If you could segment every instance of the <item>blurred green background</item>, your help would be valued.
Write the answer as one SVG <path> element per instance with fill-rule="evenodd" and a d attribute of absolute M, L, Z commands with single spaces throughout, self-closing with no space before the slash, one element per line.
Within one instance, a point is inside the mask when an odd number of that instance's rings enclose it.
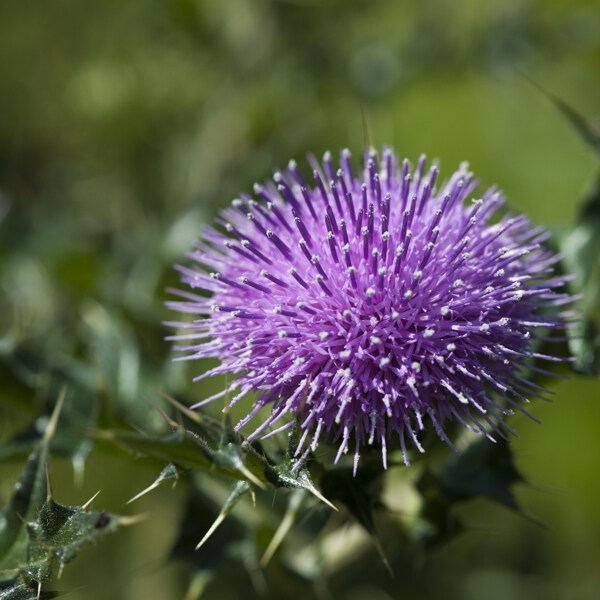
<path fill-rule="evenodd" d="M 157 398 L 153 385 L 191 403 L 211 394 L 222 382 L 189 383 L 206 365 L 174 365 L 161 321 L 171 317 L 163 306 L 166 287 L 177 282 L 171 265 L 182 260 L 201 230 L 229 201 L 293 157 L 305 169 L 304 155 L 349 147 L 357 158 L 365 142 L 393 145 L 399 154 L 415 161 L 421 152 L 440 159 L 446 175 L 465 159 L 486 186 L 497 183 L 506 192 L 511 206 L 547 226 L 573 226 L 585 194 L 597 174 L 598 161 L 546 98 L 523 79 L 524 72 L 592 118 L 600 114 L 600 3 L 590 0 L 410 1 L 344 0 L 131 0 L 27 2 L 4 0 L 0 4 L 0 210 L 7 213 L 0 228 L 0 442 L 29 438 L 47 414 L 62 383 L 69 381 L 69 422 L 84 429 L 107 397 L 117 418 L 145 429 L 160 427 L 161 418 L 144 397 Z M 558 394 L 553 404 L 535 403 L 532 409 L 542 426 L 518 416 L 510 420 L 520 437 L 512 444 L 517 464 L 527 481 L 515 490 L 526 517 L 479 499 L 458 508 L 468 531 L 426 555 L 403 557 L 405 566 L 392 580 L 376 558 L 367 563 L 343 555 L 339 547 L 365 547 L 364 535 L 348 526 L 324 551 L 331 568 L 321 598 L 574 599 L 600 598 L 600 386 L 597 379 L 575 376 L 552 387 Z M 69 598 L 130 600 L 196 598 L 188 588 L 193 571 L 205 598 L 254 597 L 261 586 L 225 563 L 213 573 L 210 553 L 197 552 L 195 566 L 171 556 L 190 494 L 189 484 L 162 488 L 128 508 L 122 504 L 154 479 L 161 468 L 99 444 L 93 447 L 65 434 L 62 452 L 52 460 L 52 476 L 58 501 L 78 505 L 102 488 L 94 506 L 119 513 L 149 512 L 149 519 L 83 552 L 54 587 L 71 591 Z M 20 471 L 25 453 L 0 454 L 0 499 L 3 504 Z M 251 504 L 235 508 L 230 520 L 240 529 L 252 518 Z M 215 505 L 202 504 L 204 531 L 215 516 L 223 490 L 215 489 Z M 388 500 L 394 506 L 395 482 L 406 476 L 404 468 L 390 470 Z M 384 535 L 384 549 L 396 557 L 397 541 Z M 300 582 L 285 592 L 292 599 L 306 590 Z M 303 539 L 302 524 L 291 533 Z"/>

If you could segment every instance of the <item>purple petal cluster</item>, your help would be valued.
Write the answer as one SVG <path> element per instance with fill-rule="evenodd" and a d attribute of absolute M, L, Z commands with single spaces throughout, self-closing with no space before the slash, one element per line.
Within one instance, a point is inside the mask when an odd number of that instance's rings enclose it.
<path fill-rule="evenodd" d="M 295 415 L 300 419 L 302 434 L 295 454 L 302 460 L 323 441 L 338 444 L 336 463 L 343 453 L 353 451 L 356 470 L 361 444 L 378 444 L 387 467 L 387 449 L 394 435 L 408 466 L 410 447 L 424 452 L 418 434 L 431 427 L 452 447 L 445 430 L 451 420 L 488 437 L 512 433 L 502 419 L 542 390 L 521 375 L 532 359 L 562 360 L 534 352 L 531 345 L 538 331 L 566 328 L 568 313 L 558 312 L 572 297 L 558 291 L 567 278 L 551 275 L 558 257 L 541 245 L 550 235 L 542 227 L 532 227 L 526 215 L 498 214 L 505 198 L 494 186 L 476 197 L 477 182 L 465 163 L 447 180 L 440 183 L 437 163 L 428 168 L 423 156 L 414 167 L 406 160 L 400 165 L 392 150 L 384 148 L 380 161 L 375 150 L 365 151 L 363 167 L 354 172 L 347 149 L 342 151 L 337 171 L 328 152 L 321 165 L 311 157 L 314 182 L 305 180 L 294 161 L 264 185 L 256 184 L 253 197 L 243 194 L 217 220 L 218 228 L 207 229 L 191 255 L 194 267 L 178 267 L 187 290 L 170 290 L 182 299 L 168 304 L 172 309 L 195 316 L 192 322 L 169 324 L 179 328 L 177 349 L 185 353 L 181 360 L 209 357 L 220 358 L 220 365 L 196 378 L 228 373 L 238 376 L 228 388 L 195 406 L 232 394 L 231 404 L 250 393 L 257 394 L 251 411 L 236 427 L 242 428 L 266 405 L 272 412 L 247 439 L 289 428 Z"/>

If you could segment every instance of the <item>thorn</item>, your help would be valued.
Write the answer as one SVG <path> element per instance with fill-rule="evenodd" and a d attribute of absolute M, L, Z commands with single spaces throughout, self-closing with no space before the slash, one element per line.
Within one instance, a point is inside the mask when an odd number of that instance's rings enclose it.
<path fill-rule="evenodd" d="M 528 75 L 524 72 L 517 70 L 529 83 L 546 97 L 572 125 L 584 141 L 598 153 L 600 150 L 600 133 L 596 131 L 592 125 L 575 109 L 561 98 Z"/>
<path fill-rule="evenodd" d="M 394 577 L 394 573 L 377 536 L 372 532 L 371 537 L 377 551 L 384 565 L 392 578 Z"/>
<path fill-rule="evenodd" d="M 63 405 L 67 390 L 67 386 L 65 384 L 60 391 L 58 399 L 46 428 L 43 438 L 45 442 L 49 441 L 53 436 L 55 432 L 61 410 Z"/>
<path fill-rule="evenodd" d="M 221 512 L 211 526 L 204 536 L 200 541 L 195 548 L 195 550 L 199 550 L 203 545 L 210 537 L 223 521 L 227 515 L 227 513 Z"/>
<path fill-rule="evenodd" d="M 37 600 L 40 600 L 41 596 L 42 587 L 42 583 L 40 580 L 38 583 L 37 596 Z"/>
<path fill-rule="evenodd" d="M 52 489 L 49 472 L 49 464 L 47 461 L 45 467 L 46 474 L 46 478 L 47 492 L 46 501 L 49 502 L 53 499 L 53 494 Z"/>
<path fill-rule="evenodd" d="M 130 516 L 123 516 L 119 518 L 119 524 L 123 526 L 130 526 L 146 520 L 150 517 L 150 513 L 139 513 L 141 514 Z"/>
<path fill-rule="evenodd" d="M 182 428 L 179 424 L 166 414 L 164 410 L 163 410 L 148 397 L 144 397 L 144 398 L 163 418 L 173 429 L 179 430 Z"/>
<path fill-rule="evenodd" d="M 276 551 L 291 528 L 295 519 L 297 513 L 301 505 L 305 494 L 296 492 L 291 495 L 287 510 L 280 524 L 259 563 L 261 568 L 265 568 L 270 561 Z"/>
<path fill-rule="evenodd" d="M 74 484 L 76 488 L 80 488 L 83 486 L 85 465 L 85 459 L 79 452 L 73 456 L 71 460 L 71 464 L 73 471 Z"/>
<path fill-rule="evenodd" d="M 146 488 L 130 499 L 125 503 L 126 505 L 131 503 L 158 487 L 159 487 L 162 482 L 157 479 L 151 484 Z"/>
<path fill-rule="evenodd" d="M 85 511 L 90 506 L 94 499 L 98 496 L 101 491 L 102 490 L 98 490 L 81 508 Z"/>
<path fill-rule="evenodd" d="M 199 424 L 203 423 L 204 420 L 202 416 L 196 412 L 193 411 L 169 395 L 162 391 L 157 388 L 154 388 L 156 392 L 160 394 L 164 398 L 172 405 L 192 420 Z"/>
<path fill-rule="evenodd" d="M 361 105 L 361 116 L 363 132 L 364 144 L 364 148 L 369 148 L 372 146 L 371 139 L 370 130 L 367 113 L 365 107 Z"/>
<path fill-rule="evenodd" d="M 266 485 L 260 480 L 247 468 L 243 462 L 238 467 L 239 471 L 252 483 L 258 487 L 263 490 L 267 489 Z"/>
<path fill-rule="evenodd" d="M 334 510 L 339 513 L 339 509 L 330 501 L 324 496 L 322 494 L 316 487 L 312 486 L 308 488 L 306 488 L 306 489 L 317 498 Z"/>
<path fill-rule="evenodd" d="M 226 417 L 229 416 L 230 408 L 230 400 L 231 400 L 229 391 L 227 391 L 226 396 L 225 394 L 225 399 L 223 411 Z M 225 383 L 226 389 L 229 390 L 229 377 L 227 372 L 225 375 Z"/>

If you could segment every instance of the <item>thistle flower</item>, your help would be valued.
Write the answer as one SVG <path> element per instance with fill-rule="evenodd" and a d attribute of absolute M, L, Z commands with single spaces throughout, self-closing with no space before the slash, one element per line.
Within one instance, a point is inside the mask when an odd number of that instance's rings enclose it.
<path fill-rule="evenodd" d="M 295 453 L 300 462 L 323 441 L 338 444 L 336 463 L 344 452 L 353 451 L 355 472 L 362 444 L 378 444 L 387 468 L 387 447 L 395 435 L 408 466 L 410 445 L 423 453 L 418 433 L 431 428 L 454 449 L 445 429 L 452 420 L 491 439 L 513 432 L 502 419 L 515 408 L 529 415 L 520 405 L 542 389 L 522 376 L 525 367 L 546 373 L 530 360 L 566 360 L 536 353 L 531 345 L 540 329 L 565 329 L 567 321 L 557 307 L 572 301 L 568 294 L 556 291 L 568 278 L 550 275 L 559 257 L 541 246 L 550 234 L 540 227 L 532 227 L 526 215 L 495 217 L 505 198 L 494 186 L 473 200 L 477 182 L 465 163 L 439 188 L 437 163 L 427 170 L 424 156 L 413 169 L 406 159 L 400 167 L 392 150 L 385 148 L 380 164 L 375 150 L 365 151 L 364 167 L 355 174 L 347 149 L 340 152 L 340 167 L 336 172 L 329 152 L 320 165 L 310 156 L 315 184 L 306 182 L 294 161 L 264 185 L 255 185 L 255 197 L 243 194 L 216 221 L 223 230 L 207 229 L 190 258 L 198 264 L 193 268 L 178 267 L 188 291 L 170 290 L 183 300 L 168 303 L 175 311 L 206 316 L 191 323 L 169 323 L 186 331 L 168 338 L 180 342 L 181 360 L 216 356 L 221 364 L 195 379 L 221 374 L 239 375 L 223 392 L 199 402 L 196 407 L 236 391 L 231 405 L 250 392 L 258 393 L 251 411 L 236 427 L 244 427 L 263 407 L 270 406 L 271 414 L 248 435 L 249 440 L 286 429 L 298 417 L 302 434 Z M 197 289 L 209 291 L 210 297 L 193 292 Z"/>

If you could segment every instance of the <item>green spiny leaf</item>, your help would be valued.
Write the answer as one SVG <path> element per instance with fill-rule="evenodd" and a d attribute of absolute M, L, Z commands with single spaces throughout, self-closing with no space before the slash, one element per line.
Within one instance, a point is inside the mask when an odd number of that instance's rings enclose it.
<path fill-rule="evenodd" d="M 301 427 L 297 416 L 288 435 L 288 446 L 281 464 L 272 466 L 270 464 L 266 472 L 267 477 L 272 484 L 278 487 L 294 488 L 307 491 L 324 503 L 336 510 L 337 509 L 317 488 L 313 482 L 309 471 L 306 462 L 299 459 L 294 455 L 297 453 Z"/>

